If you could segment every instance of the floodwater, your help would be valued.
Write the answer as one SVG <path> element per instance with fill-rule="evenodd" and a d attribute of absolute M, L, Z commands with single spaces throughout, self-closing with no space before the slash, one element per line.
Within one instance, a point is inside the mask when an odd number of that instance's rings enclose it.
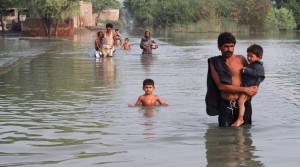
<path fill-rule="evenodd" d="M 300 34 L 236 34 L 237 42 L 235 53 L 246 55 L 246 48 L 253 43 L 261 44 L 265 50 L 263 60 L 266 71 L 266 79 L 261 85 L 258 93 L 253 99 L 253 123 L 252 127 L 226 128 L 218 128 L 217 117 L 206 116 L 204 99 L 206 91 L 207 58 L 220 54 L 216 40 L 218 34 L 193 34 L 153 35 L 159 45 L 152 55 L 141 55 L 139 44 L 142 33 L 121 32 L 124 38 L 128 36 L 133 49 L 128 51 L 117 49 L 113 58 L 94 59 L 89 56 L 93 53 L 93 44 L 95 33 L 82 34 L 70 39 L 8 38 L 0 38 L 0 65 L 4 66 L 21 58 L 21 62 L 0 76 L 0 167 L 16 166 L 21 167 L 79 167 L 96 166 L 119 167 L 180 167 L 184 166 L 191 167 L 202 166 L 213 167 L 226 166 L 231 167 L 246 166 L 257 167 L 266 166 L 275 167 L 287 166 L 291 167 L 299 166 L 300 124 L 299 110 L 300 102 Z M 152 78 L 155 82 L 155 93 L 169 103 L 168 107 L 157 106 L 152 108 L 126 107 L 130 103 L 134 103 L 143 92 L 142 81 L 147 78 Z"/>

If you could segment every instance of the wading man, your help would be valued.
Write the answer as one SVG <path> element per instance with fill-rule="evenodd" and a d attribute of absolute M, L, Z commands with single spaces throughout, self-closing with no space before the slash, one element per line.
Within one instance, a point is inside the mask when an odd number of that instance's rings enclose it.
<path fill-rule="evenodd" d="M 207 93 L 205 98 L 206 104 L 206 110 L 207 114 L 211 116 L 218 115 L 218 121 L 220 127 L 224 127 L 231 126 L 237 119 L 239 114 L 238 105 L 238 99 L 241 93 L 244 93 L 251 97 L 256 94 L 257 90 L 257 86 L 245 87 L 241 87 L 242 80 L 241 76 L 242 68 L 248 64 L 245 58 L 241 55 L 237 55 L 233 54 L 236 42 L 235 37 L 231 33 L 225 32 L 219 35 L 218 40 L 218 49 L 220 50 L 222 55 L 209 58 L 208 61 L 207 88 Z M 244 125 L 253 123 L 251 119 L 252 115 L 251 98 L 245 103 Z"/>

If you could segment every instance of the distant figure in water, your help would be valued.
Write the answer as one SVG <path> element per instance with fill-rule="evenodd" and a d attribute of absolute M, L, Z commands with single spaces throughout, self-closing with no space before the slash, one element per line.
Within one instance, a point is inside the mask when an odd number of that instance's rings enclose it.
<path fill-rule="evenodd" d="M 127 39 L 126 37 L 123 45 L 122 44 L 122 49 L 127 50 L 131 49 L 131 45 L 130 45 L 128 37 Z"/>
<path fill-rule="evenodd" d="M 142 55 L 143 54 L 152 54 L 152 49 L 154 49 L 158 48 L 158 46 L 155 41 L 151 38 L 150 33 L 151 32 L 147 30 L 145 33 L 144 37 L 141 39 L 140 48 L 143 49 Z"/>
<path fill-rule="evenodd" d="M 242 86 L 246 87 L 249 86 L 259 86 L 259 85 L 265 78 L 265 74 L 264 69 L 263 62 L 259 61 L 262 59 L 263 53 L 263 48 L 259 45 L 254 44 L 247 48 L 247 59 L 250 64 L 248 66 L 244 67 L 243 66 L 242 75 Z M 242 92 L 238 100 L 239 111 L 239 115 L 237 120 L 231 125 L 234 126 L 239 126 L 243 124 L 244 123 L 244 119 L 243 119 L 245 111 L 245 102 L 251 98 L 247 94 L 243 93 Z"/>
<path fill-rule="evenodd" d="M 138 106 L 141 104 L 143 105 L 141 106 L 155 106 L 157 102 L 161 105 L 168 106 L 168 103 L 164 102 L 159 96 L 153 94 L 154 89 L 155 89 L 154 85 L 154 81 L 151 79 L 145 79 L 143 82 L 143 89 L 145 92 L 146 93 L 140 96 L 139 97 L 135 104 L 131 103 L 127 106 L 131 107 Z"/>
<path fill-rule="evenodd" d="M 115 38 L 115 34 L 112 30 L 113 26 L 111 23 L 107 23 L 106 26 L 106 32 L 104 34 L 104 40 L 102 52 L 103 53 L 103 57 L 107 57 L 108 56 L 112 57 L 113 56 L 114 46 L 116 42 Z"/>
<path fill-rule="evenodd" d="M 104 40 L 104 33 L 101 31 L 100 31 L 96 34 L 98 34 L 98 36 L 95 41 L 95 46 L 96 54 L 95 52 L 96 57 L 100 57 L 100 55 L 102 55 L 103 44 Z"/>
<path fill-rule="evenodd" d="M 120 33 L 119 34 L 119 29 L 115 29 L 115 37 L 116 41 L 115 45 L 117 46 L 122 45 L 123 41 Z"/>

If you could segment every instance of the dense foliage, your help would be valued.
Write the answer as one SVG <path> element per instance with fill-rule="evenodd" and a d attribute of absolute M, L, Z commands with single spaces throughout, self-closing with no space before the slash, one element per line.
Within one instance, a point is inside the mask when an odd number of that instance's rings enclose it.
<path fill-rule="evenodd" d="M 99 16 L 101 12 L 107 9 L 120 9 L 122 4 L 117 0 L 91 0 L 93 8 L 93 13 L 98 13 Z"/>
<path fill-rule="evenodd" d="M 236 9 L 237 15 L 236 15 L 238 23 L 242 25 L 248 25 L 250 29 L 250 31 L 260 31 L 264 29 L 264 23 L 269 11 L 270 11 L 271 7 L 272 7 L 270 2 L 268 1 L 270 0 L 246 0 L 248 1 L 242 0 L 237 0 L 236 3 Z"/>
<path fill-rule="evenodd" d="M 267 29 L 272 30 L 287 30 L 292 29 L 296 27 L 296 23 L 294 17 L 293 18 L 293 13 L 288 10 L 289 9 L 283 8 L 279 8 L 281 9 L 275 9 L 270 12 L 269 13 L 266 19 L 266 25 L 265 25 Z"/>
<path fill-rule="evenodd" d="M 123 4 L 131 18 L 135 26 L 139 27 L 161 29 L 166 30 L 180 27 L 184 29 L 189 28 L 194 25 L 200 31 L 212 31 L 225 30 L 229 28 L 236 30 L 246 29 L 252 31 L 285 30 L 295 29 L 296 27 L 300 28 L 300 0 L 123 0 Z M 0 0 L 0 19 L 2 27 L 3 25 L 3 18 L 7 9 L 14 7 L 19 8 L 29 8 L 31 13 L 37 13 L 42 18 L 45 28 L 46 34 L 49 34 L 51 25 L 58 25 L 67 21 L 71 18 L 79 13 L 78 4 L 79 0 Z M 99 13 L 108 8 L 121 8 L 120 0 L 84 0 L 93 4 L 93 13 Z"/>
<path fill-rule="evenodd" d="M 285 7 L 283 8 L 285 8 L 289 11 L 291 11 L 294 18 L 296 22 L 298 30 L 299 28 L 300 30 L 300 0 L 275 0 L 277 1 L 273 1 L 275 6 L 279 8 Z"/>
<path fill-rule="evenodd" d="M 36 13 L 39 15 L 43 22 L 45 28 L 45 32 L 48 36 L 49 34 L 51 25 L 55 24 L 56 26 L 65 22 L 71 18 L 79 13 L 78 0 L 1 0 L 0 3 L 0 8 L 1 12 L 7 10 L 11 8 L 16 8 L 20 10 L 18 11 L 22 11 L 19 9 L 26 9 L 30 10 L 30 13 Z M 1 16 L 1 24 L 3 19 L 2 14 Z"/>
<path fill-rule="evenodd" d="M 300 0 L 278 0 L 274 1 L 266 0 L 183 0 L 124 0 L 123 4 L 127 10 L 133 21 L 135 26 L 144 28 L 165 29 L 171 29 L 177 27 L 188 27 L 188 25 L 194 25 L 201 24 L 200 28 L 207 27 L 201 31 L 219 30 L 223 30 L 227 28 L 231 25 L 235 25 L 237 30 L 243 28 L 252 31 L 265 31 L 272 27 L 273 30 L 291 30 L 296 28 L 294 24 L 295 20 L 299 27 L 300 19 Z M 273 18 L 276 23 L 275 29 L 270 24 L 271 15 L 274 10 L 277 11 L 278 15 L 282 15 L 282 17 L 277 16 Z M 290 18 L 287 20 L 281 18 L 283 18 Z"/>
<path fill-rule="evenodd" d="M 50 34 L 50 30 L 52 25 L 54 24 L 57 26 L 65 22 L 74 16 L 79 13 L 79 4 L 77 0 L 31 0 L 31 10 L 35 11 L 38 13 L 42 20 L 45 28 L 45 32 L 48 36 Z"/>

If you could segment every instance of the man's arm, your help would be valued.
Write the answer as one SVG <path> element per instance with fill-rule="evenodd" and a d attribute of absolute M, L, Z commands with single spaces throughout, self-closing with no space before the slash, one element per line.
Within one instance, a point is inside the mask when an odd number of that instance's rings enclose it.
<path fill-rule="evenodd" d="M 119 33 L 120 40 L 120 44 L 123 44 L 123 40 L 121 35 Z"/>
<path fill-rule="evenodd" d="M 96 37 L 95 43 L 97 48 L 100 49 L 100 47 L 98 43 L 99 39 L 97 38 Z"/>
<path fill-rule="evenodd" d="M 257 86 L 251 87 L 245 87 L 235 86 L 227 84 L 222 83 L 220 80 L 219 76 L 214 67 L 210 62 L 210 68 L 213 79 L 215 82 L 219 90 L 224 92 L 233 93 L 244 93 L 252 97 L 253 96 L 256 94 L 257 90 Z"/>
<path fill-rule="evenodd" d="M 146 46 L 143 45 L 143 39 L 141 39 L 140 46 L 141 49 L 146 49 Z"/>
<path fill-rule="evenodd" d="M 112 31 L 113 36 L 112 34 L 113 39 L 113 43 L 114 42 L 112 47 L 117 44 L 116 41 L 116 34 L 113 32 Z"/>

